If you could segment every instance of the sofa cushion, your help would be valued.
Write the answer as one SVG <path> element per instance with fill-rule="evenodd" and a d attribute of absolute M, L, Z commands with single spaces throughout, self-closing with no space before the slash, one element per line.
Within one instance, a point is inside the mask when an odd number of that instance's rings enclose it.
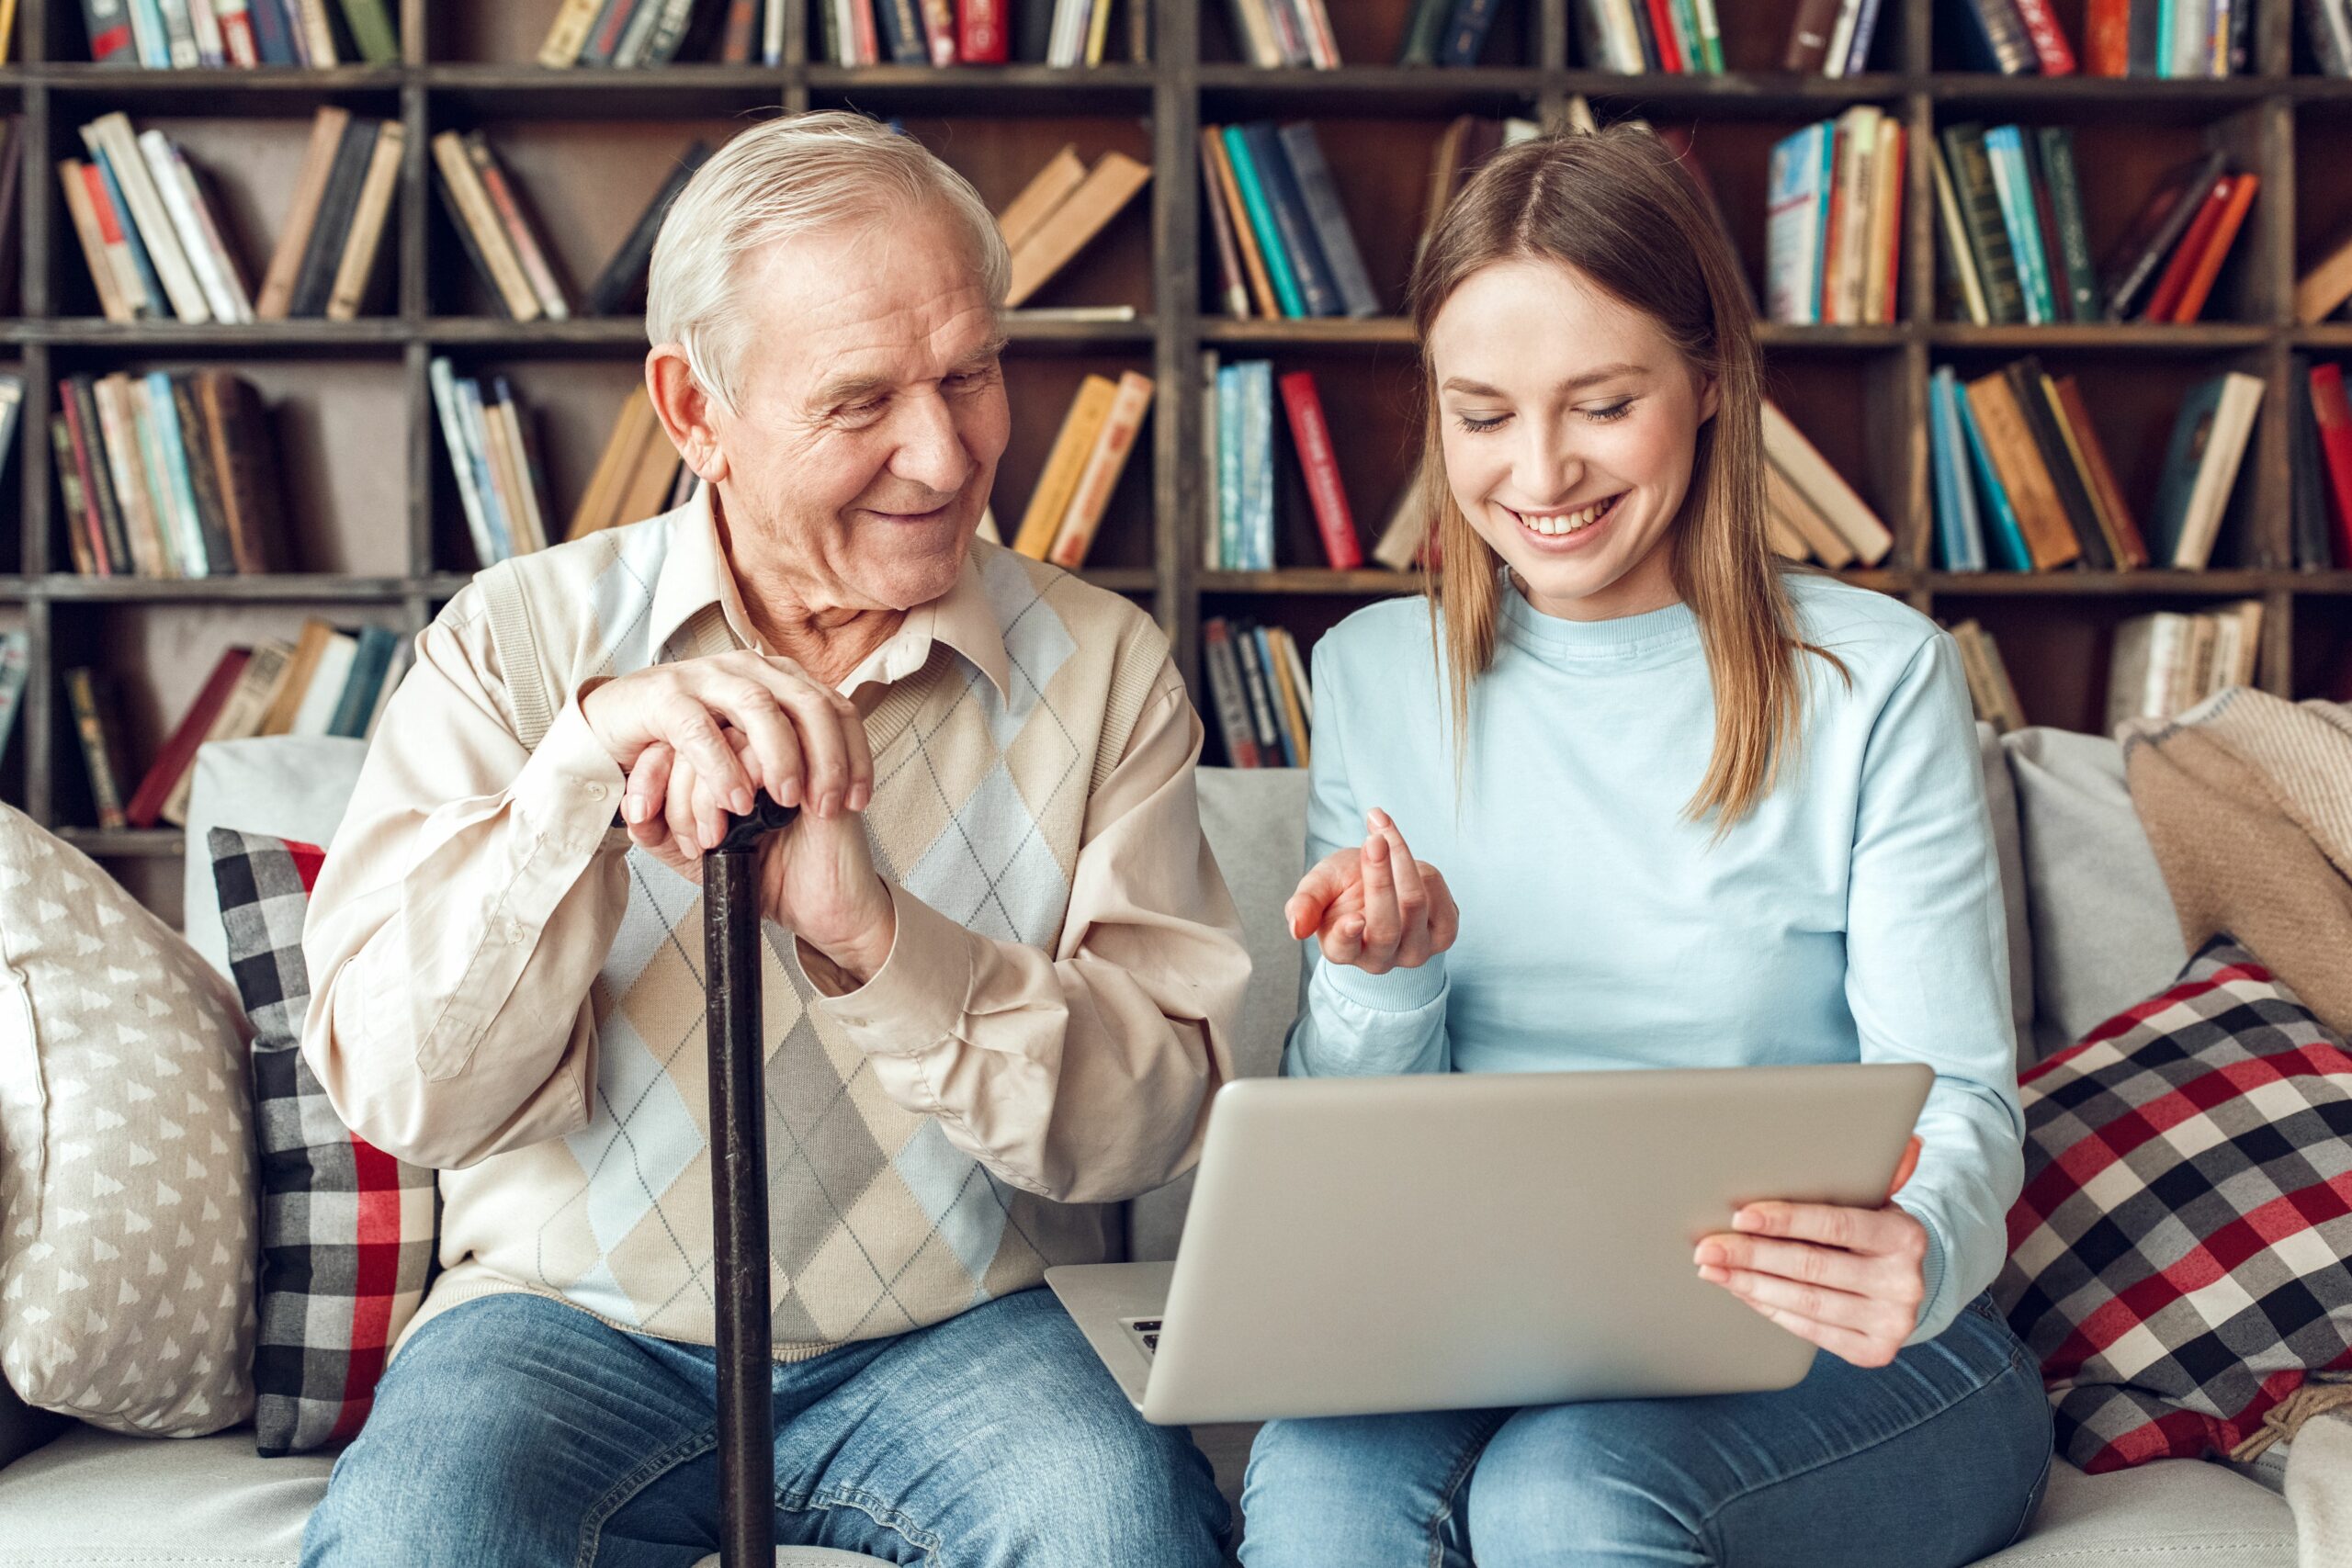
<path fill-rule="evenodd" d="M 1204 768 L 1197 774 L 1203 830 L 1238 909 L 1253 966 L 1235 1044 L 1236 1067 L 1242 1077 L 1271 1076 L 1279 1071 L 1281 1051 L 1298 1002 L 1301 945 L 1289 935 L 1281 912 L 1304 870 L 1306 775 L 1304 770 Z M 1191 1174 L 1134 1201 L 1129 1210 L 1129 1255 L 1137 1259 L 1162 1260 L 1173 1258 L 1193 1182 Z"/>
<path fill-rule="evenodd" d="M 345 1127 L 302 1055 L 299 1040 L 311 989 L 300 944 L 309 897 L 324 855 L 313 846 L 215 827 L 207 844 L 232 969 L 254 1030 L 251 1069 L 260 1153 L 261 1302 L 254 1371 L 257 1443 L 265 1456 L 302 1450 L 355 1436 L 367 1415 L 390 1347 L 417 1311 L 435 1268 L 437 1212 L 435 1173 L 379 1151 Z"/>
<path fill-rule="evenodd" d="M 1975 1568 L 2297 1568 L 2295 1519 L 2285 1501 L 2260 1485 L 2215 1464 L 2173 1459 L 2096 1477 L 2054 1461 L 2044 1498 L 2023 1539 L 2006 1550 L 1981 1561 Z"/>
<path fill-rule="evenodd" d="M 196 752 L 186 827 L 189 852 L 184 858 L 183 920 L 188 942 L 223 976 L 230 973 L 207 846 L 211 828 L 224 827 L 324 846 L 331 841 L 343 816 L 367 751 L 365 741 L 337 737 L 277 736 L 206 743 Z"/>
<path fill-rule="evenodd" d="M 2094 1473 L 2161 1458 L 2231 1454 L 2312 1373 L 2352 1368 L 2352 1053 L 2260 965 L 2223 938 L 2203 948 L 2172 987 L 2094 1031 L 2082 1045 L 2041 1063 L 2019 1085 L 2028 1124 L 2025 1188 L 2009 1217 L 2010 1257 L 1995 1290 L 2053 1390 L 2061 1450 Z"/>
<path fill-rule="evenodd" d="M 0 806 L 0 1369 L 25 1401 L 120 1431 L 183 1436 L 210 1432 L 242 1420 L 250 1406 L 255 1261 L 251 1123 L 243 1077 L 243 1020 L 232 998 L 186 942 L 85 857 L 13 809 Z"/>
<path fill-rule="evenodd" d="M 2031 935 L 2038 1055 L 2070 1045 L 2101 1022 L 2167 985 L 2188 956 L 2169 897 L 2126 787 L 2121 749 L 2107 739 L 2038 727 L 2005 737 L 2017 798 L 2028 922 Z"/>

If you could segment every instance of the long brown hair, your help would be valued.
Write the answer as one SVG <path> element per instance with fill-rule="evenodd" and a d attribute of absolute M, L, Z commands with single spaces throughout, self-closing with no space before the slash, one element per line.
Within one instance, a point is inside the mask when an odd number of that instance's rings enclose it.
<path fill-rule="evenodd" d="M 1684 813 L 1692 821 L 1714 815 L 1718 837 L 1770 793 L 1802 740 L 1804 690 L 1797 665 L 1801 653 L 1816 652 L 1845 674 L 1837 658 L 1802 640 L 1767 533 L 1760 366 L 1751 307 L 1736 257 L 1673 152 L 1644 128 L 1620 125 L 1600 132 L 1552 135 L 1508 148 L 1491 159 L 1444 212 L 1416 266 L 1409 291 L 1424 372 L 1423 498 L 1444 570 L 1425 586 L 1450 684 L 1458 779 L 1465 763 L 1473 684 L 1495 658 L 1501 560 L 1462 513 L 1446 481 L 1429 333 L 1441 309 L 1466 277 L 1493 263 L 1527 257 L 1556 262 L 1655 321 L 1695 372 L 1714 378 L 1718 410 L 1698 431 L 1690 488 L 1667 536 L 1673 584 L 1696 618 L 1717 705 L 1710 767 Z"/>

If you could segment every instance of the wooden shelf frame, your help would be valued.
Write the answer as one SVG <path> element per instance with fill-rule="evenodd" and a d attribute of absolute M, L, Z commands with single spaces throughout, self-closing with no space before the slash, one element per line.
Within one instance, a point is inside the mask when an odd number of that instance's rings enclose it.
<path fill-rule="evenodd" d="M 1418 580 L 1380 571 L 1207 572 L 1201 564 L 1201 351 L 1410 355 L 1406 321 L 1237 321 L 1205 311 L 1197 132 L 1203 123 L 1246 117 L 1523 115 L 1555 123 L 1578 93 L 1608 118 L 1630 114 L 1801 125 L 1860 102 L 1883 106 L 1910 130 L 1900 321 L 1867 327 L 1762 327 L 1772 363 L 1851 365 L 1867 388 L 1865 476 L 1899 542 L 1885 569 L 1849 575 L 1934 615 L 2002 604 L 2109 618 L 2142 606 L 2258 596 L 2267 607 L 2259 680 L 2268 691 L 2299 695 L 2318 677 L 2312 664 L 2352 634 L 2352 572 L 2290 571 L 2286 422 L 2290 355 L 2352 355 L 2352 322 L 2301 327 L 2291 318 L 2299 143 L 2319 152 L 2310 117 L 2352 125 L 2352 83 L 2293 73 L 2292 0 L 2260 0 L 2251 74 L 2212 82 L 1989 77 L 1939 68 L 1932 0 L 1887 0 L 1876 70 L 1843 80 L 1757 71 L 1724 76 L 1624 76 L 1588 69 L 1572 55 L 1573 0 L 1510 0 L 1498 28 L 1513 30 L 1506 63 L 1462 70 L 1399 69 L 1373 57 L 1337 71 L 1263 70 L 1204 56 L 1204 32 L 1222 33 L 1218 0 L 1154 0 L 1154 63 L 1090 69 L 839 67 L 808 60 L 813 0 L 789 0 L 785 63 L 598 72 L 435 58 L 433 48 L 457 26 L 429 0 L 400 0 L 404 61 L 395 66 L 244 72 L 110 71 L 55 56 L 81 46 L 74 0 L 24 0 L 13 64 L 0 71 L 0 110 L 25 116 L 20 314 L 0 320 L 0 361 L 28 384 L 8 503 L 0 499 L 0 619 L 31 634 L 35 670 L 6 778 L 12 802 L 54 825 L 79 766 L 55 670 L 60 620 L 130 605 L 367 605 L 413 632 L 468 580 L 435 555 L 453 532 L 426 374 L 435 354 L 627 362 L 644 344 L 637 319 L 525 323 L 434 313 L 461 257 L 436 240 L 427 133 L 468 120 L 667 120 L 848 105 L 876 113 L 1014 119 L 1096 117 L 1141 122 L 1158 175 L 1147 194 L 1154 268 L 1132 321 L 1011 316 L 1015 352 L 1148 361 L 1160 386 L 1148 441 L 1149 562 L 1086 574 L 1151 606 L 1197 692 L 1203 609 L 1266 616 L 1417 590 Z M 59 378 L 112 360 L 345 362 L 395 368 L 406 413 L 400 571 L 174 581 L 79 579 L 60 558 L 47 425 Z M 390 314 L 350 322 L 295 321 L 240 328 L 117 323 L 62 314 L 55 286 L 82 264 L 46 175 L 95 113 L 297 118 L 327 102 L 403 120 L 411 134 L 394 228 Z M 1941 358 L 2047 351 L 2133 363 L 2140 357 L 2255 369 L 2267 391 L 2231 528 L 2242 532 L 2246 568 L 2199 573 L 1957 574 L 1933 570 L 1926 414 L 1928 375 Z M 2242 238 L 2254 318 L 2179 327 L 1985 328 L 1936 320 L 1935 219 L 1927 149 L 1937 125 L 1962 116 L 2086 120 L 2107 115 L 2215 130 L 2265 180 L 2254 222 Z M 91 853 L 147 859 L 179 853 L 177 833 L 107 834 L 65 822 Z M 1367 535 L 1388 497 L 1353 496 Z M 1057 407 L 1015 409 L 1016 422 L 1058 422 Z"/>

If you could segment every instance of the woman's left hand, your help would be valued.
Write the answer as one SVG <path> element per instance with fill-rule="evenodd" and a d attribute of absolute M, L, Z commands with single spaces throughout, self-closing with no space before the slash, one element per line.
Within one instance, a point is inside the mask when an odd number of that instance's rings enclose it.
<path fill-rule="evenodd" d="M 1923 1267 L 1928 1237 L 1921 1222 L 1891 1201 L 1913 1174 L 1922 1145 L 1915 1134 L 1891 1185 L 1888 1201 L 1875 1210 L 1774 1201 L 1749 1203 L 1734 1215 L 1735 1234 L 1710 1235 L 1699 1242 L 1693 1256 L 1701 1278 L 1722 1286 L 1772 1322 L 1858 1366 L 1875 1369 L 1892 1361 L 1917 1325 L 1924 1296 Z"/>

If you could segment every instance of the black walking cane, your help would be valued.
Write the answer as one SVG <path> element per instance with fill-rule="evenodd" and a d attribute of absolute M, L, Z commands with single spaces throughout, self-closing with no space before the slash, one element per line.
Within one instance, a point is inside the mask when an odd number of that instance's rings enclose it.
<path fill-rule="evenodd" d="M 761 923 L 756 880 L 756 851 L 765 834 L 788 825 L 797 813 L 762 792 L 749 815 L 729 817 L 726 835 L 703 861 L 711 1166 L 718 1306 L 716 1357 L 722 1568 L 747 1568 L 773 1562 L 774 1442 L 771 1370 L 770 1255 L 765 1164 Z"/>

